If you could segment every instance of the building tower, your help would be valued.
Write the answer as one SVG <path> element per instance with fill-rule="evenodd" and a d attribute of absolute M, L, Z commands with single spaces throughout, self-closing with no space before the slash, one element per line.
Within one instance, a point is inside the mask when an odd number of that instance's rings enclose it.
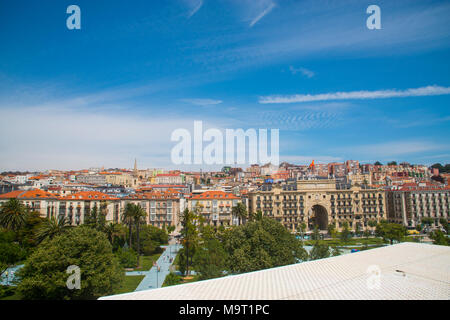
<path fill-rule="evenodd" d="M 137 159 L 135 158 L 134 168 L 133 172 L 134 176 L 137 176 L 138 174 L 137 163 Z"/>

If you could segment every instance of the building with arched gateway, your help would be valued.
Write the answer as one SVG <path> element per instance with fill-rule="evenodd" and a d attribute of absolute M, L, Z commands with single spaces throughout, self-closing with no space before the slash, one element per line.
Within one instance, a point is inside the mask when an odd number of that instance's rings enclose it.
<path fill-rule="evenodd" d="M 366 186 L 350 185 L 342 185 L 334 179 L 323 179 L 321 180 L 299 180 L 290 184 L 265 184 L 255 191 L 249 193 L 249 212 L 256 212 L 260 209 L 264 216 L 272 217 L 280 222 L 288 229 L 292 231 L 298 230 L 303 222 L 307 226 L 307 230 L 312 230 L 316 224 L 320 230 L 327 230 L 329 224 L 335 224 L 337 230 L 341 230 L 344 222 L 348 222 L 350 229 L 355 230 L 359 224 L 360 231 L 369 228 L 369 220 L 379 221 L 386 218 L 386 210 L 385 191 L 381 189 L 370 188 Z"/>

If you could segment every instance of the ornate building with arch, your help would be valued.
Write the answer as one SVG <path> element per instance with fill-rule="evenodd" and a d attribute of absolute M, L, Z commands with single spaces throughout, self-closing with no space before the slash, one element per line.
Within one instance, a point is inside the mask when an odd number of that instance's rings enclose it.
<path fill-rule="evenodd" d="M 289 184 L 265 184 L 255 191 L 249 193 L 249 212 L 256 212 L 260 209 L 264 216 L 272 217 L 280 222 L 289 230 L 294 231 L 298 230 L 301 224 L 305 223 L 310 232 L 316 224 L 320 230 L 327 230 L 328 225 L 335 223 L 336 229 L 341 230 L 345 221 L 349 224 L 350 229 L 355 230 L 358 224 L 361 231 L 370 228 L 368 222 L 372 220 L 380 221 L 387 218 L 386 209 L 385 191 L 381 189 L 369 188 L 356 185 L 342 185 L 334 179 L 320 179 L 318 180 L 299 180 Z"/>

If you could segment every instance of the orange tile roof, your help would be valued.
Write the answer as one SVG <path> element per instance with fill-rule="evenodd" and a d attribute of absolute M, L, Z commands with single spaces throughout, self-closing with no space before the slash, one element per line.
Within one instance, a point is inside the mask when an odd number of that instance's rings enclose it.
<path fill-rule="evenodd" d="M 181 175 L 178 173 L 169 173 L 167 174 L 157 174 L 156 177 L 172 177 L 170 176 L 177 177 Z"/>
<path fill-rule="evenodd" d="M 151 192 L 147 192 L 132 194 L 123 198 L 123 199 L 128 200 L 138 199 L 142 200 L 157 199 L 155 200 L 162 199 L 179 199 L 180 192 L 176 191 L 170 191 L 168 190 L 163 192 L 155 191 Z"/>
<path fill-rule="evenodd" d="M 56 198 L 55 194 L 38 189 L 34 189 L 26 191 L 22 190 L 18 190 L 14 191 L 1 195 L 0 194 L 0 199 L 9 199 L 13 198 L 26 199 L 56 199 Z"/>
<path fill-rule="evenodd" d="M 94 200 L 92 201 L 99 200 L 117 200 L 120 198 L 113 197 L 107 194 L 101 192 L 95 191 L 82 191 L 66 196 L 58 198 L 61 200 L 70 200 L 74 201 L 79 200 Z"/>
<path fill-rule="evenodd" d="M 202 193 L 194 196 L 191 198 L 194 200 L 199 200 L 218 199 L 239 199 L 241 198 L 237 197 L 231 193 L 227 193 L 222 191 L 206 191 Z"/>

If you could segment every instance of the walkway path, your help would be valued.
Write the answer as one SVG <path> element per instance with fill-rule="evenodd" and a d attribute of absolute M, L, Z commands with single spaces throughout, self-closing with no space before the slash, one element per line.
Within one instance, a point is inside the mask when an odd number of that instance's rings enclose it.
<path fill-rule="evenodd" d="M 14 280 L 16 279 L 15 274 L 18 270 L 22 268 L 25 265 L 22 265 L 24 264 L 12 267 L 11 267 L 4 271 L 0 276 L 0 285 L 2 285 L 7 286 L 5 285 L 15 286 Z"/>
<path fill-rule="evenodd" d="M 178 244 L 171 244 L 168 246 L 160 246 L 165 249 L 165 250 L 158 259 L 156 263 L 159 268 L 159 273 L 156 266 L 153 266 L 150 270 L 144 271 L 136 271 L 126 272 L 127 277 L 128 276 L 145 275 L 144 279 L 140 283 L 134 291 L 148 290 L 149 289 L 160 288 L 164 282 L 165 278 L 170 272 L 169 268 L 173 263 L 178 252 L 178 251 L 182 246 Z M 172 262 L 169 261 L 172 257 Z"/>

